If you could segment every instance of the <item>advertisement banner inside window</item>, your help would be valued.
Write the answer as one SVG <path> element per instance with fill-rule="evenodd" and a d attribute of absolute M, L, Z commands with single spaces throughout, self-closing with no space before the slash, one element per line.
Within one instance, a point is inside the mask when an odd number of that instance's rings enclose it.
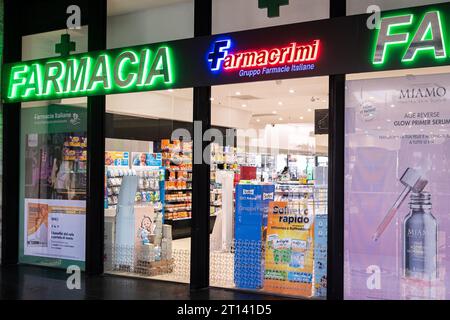
<path fill-rule="evenodd" d="M 59 267 L 63 268 L 72 265 L 77 265 L 84 269 L 85 253 L 86 225 L 87 147 L 86 126 L 86 108 L 77 106 L 63 105 L 51 105 L 43 107 L 22 108 L 21 115 L 21 147 L 20 230 L 20 238 L 19 262 L 25 263 Z"/>
<path fill-rule="evenodd" d="M 447 240 L 450 232 L 449 206 L 450 190 L 450 74 L 411 76 L 395 78 L 348 81 L 346 95 L 345 200 L 345 299 L 450 299 L 448 274 L 450 247 Z"/>

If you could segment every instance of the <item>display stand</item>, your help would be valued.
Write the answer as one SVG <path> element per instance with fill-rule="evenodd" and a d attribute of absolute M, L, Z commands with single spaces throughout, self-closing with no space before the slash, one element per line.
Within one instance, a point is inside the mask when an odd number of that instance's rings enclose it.
<path fill-rule="evenodd" d="M 133 153 L 131 163 L 128 152 L 106 152 L 106 162 L 105 193 L 105 264 L 106 270 L 125 272 L 131 272 L 149 276 L 161 275 L 172 272 L 174 263 L 172 256 L 172 231 L 171 226 L 164 226 L 165 169 L 162 165 L 162 154 L 146 153 Z M 134 181 L 133 185 L 130 185 L 130 181 Z"/>
<path fill-rule="evenodd" d="M 135 220 L 134 209 L 135 195 L 138 183 L 138 176 L 125 176 L 122 181 L 121 191 L 119 194 L 119 199 L 117 204 L 117 208 L 115 226 L 115 243 L 114 250 L 115 250 L 113 262 L 115 268 L 127 271 L 133 271 L 134 263 L 135 236 Z"/>
<path fill-rule="evenodd" d="M 211 250 L 216 251 L 221 251 L 230 252 L 233 241 L 233 228 L 234 208 L 233 204 L 234 176 L 234 171 L 218 170 L 216 173 L 216 182 L 221 185 L 221 210 L 215 211 L 217 212 L 217 216 L 215 225 L 211 235 Z"/>
<path fill-rule="evenodd" d="M 248 289 L 261 289 L 263 285 L 264 271 L 263 248 L 265 241 L 264 229 L 267 225 L 267 217 L 269 205 L 274 199 L 274 184 L 245 184 L 241 183 L 236 186 L 236 204 L 235 227 L 235 253 L 234 276 L 236 287 Z"/>

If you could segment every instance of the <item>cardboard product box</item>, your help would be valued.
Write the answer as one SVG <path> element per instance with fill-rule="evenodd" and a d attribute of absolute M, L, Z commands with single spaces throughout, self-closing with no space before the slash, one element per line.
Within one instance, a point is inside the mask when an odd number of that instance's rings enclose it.
<path fill-rule="evenodd" d="M 275 186 L 270 184 L 238 184 L 236 187 L 236 202 L 235 225 L 235 254 L 234 273 L 235 283 L 238 288 L 255 289 L 262 288 L 264 275 L 264 246 L 267 223 L 267 219 L 269 204 L 274 198 Z"/>
<path fill-rule="evenodd" d="M 328 215 L 315 215 L 314 234 L 314 296 L 319 297 L 326 297 L 327 291 L 327 248 L 328 244 L 327 240 L 328 224 Z"/>

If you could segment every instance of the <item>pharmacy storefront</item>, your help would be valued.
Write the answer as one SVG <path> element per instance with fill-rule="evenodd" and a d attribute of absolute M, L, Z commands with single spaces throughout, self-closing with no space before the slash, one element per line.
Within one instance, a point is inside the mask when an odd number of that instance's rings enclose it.
<path fill-rule="evenodd" d="M 106 7 L 80 0 L 80 8 L 90 13 L 81 19 L 81 27 L 67 30 L 56 17 L 37 27 L 30 21 L 6 37 L 2 81 L 4 169 L 2 219 L 2 264 L 25 264 L 56 268 L 78 267 L 87 273 L 138 277 L 144 281 L 161 280 L 189 284 L 192 289 L 219 287 L 294 297 L 325 299 L 450 299 L 450 280 L 446 271 L 450 264 L 448 200 L 450 196 L 450 3 L 385 11 L 379 17 L 366 14 L 345 15 L 316 20 L 215 33 L 205 16 L 224 8 L 190 1 L 175 5 L 182 12 L 191 10 L 197 26 L 191 36 L 153 38 L 149 41 L 136 40 L 128 27 L 159 12 L 159 7 L 134 12 L 106 12 Z M 8 6 L 7 13 L 18 9 L 15 4 Z M 270 9 L 268 15 L 284 14 Z M 62 2 L 54 10 L 66 9 Z"/>

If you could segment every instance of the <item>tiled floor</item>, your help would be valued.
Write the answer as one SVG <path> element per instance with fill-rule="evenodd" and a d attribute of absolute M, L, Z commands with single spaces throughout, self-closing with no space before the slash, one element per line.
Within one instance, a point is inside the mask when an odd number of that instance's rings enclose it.
<path fill-rule="evenodd" d="M 81 290 L 69 290 L 66 285 L 67 275 L 63 270 L 26 266 L 0 267 L 0 299 L 23 299 L 42 300 L 46 299 L 67 300 L 79 299 L 84 300 L 89 299 L 148 300 L 156 300 L 160 299 L 169 300 L 244 300 L 277 299 L 272 296 L 240 292 L 236 291 L 212 288 L 196 292 L 190 292 L 188 284 L 176 283 L 152 280 L 148 280 L 106 275 L 93 277 L 82 276 Z"/>

